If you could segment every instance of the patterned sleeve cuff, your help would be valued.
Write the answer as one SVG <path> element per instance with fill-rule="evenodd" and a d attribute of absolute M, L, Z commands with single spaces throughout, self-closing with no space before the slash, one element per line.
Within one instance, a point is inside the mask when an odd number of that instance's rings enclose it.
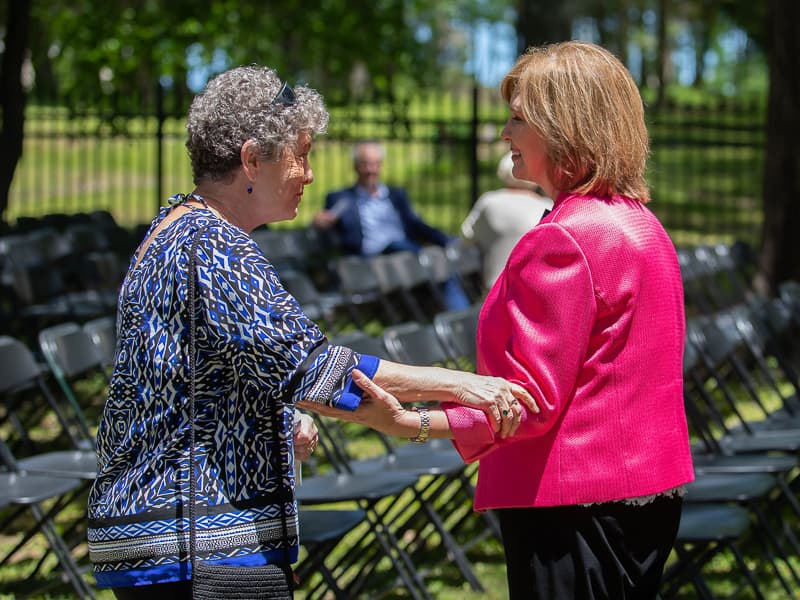
<path fill-rule="evenodd" d="M 347 379 L 343 392 L 335 404 L 336 408 L 347 410 L 355 410 L 359 405 L 363 396 L 363 390 L 354 383 L 350 374 Z M 373 378 L 379 365 L 380 359 L 372 355 L 361 354 L 356 367 L 371 379 Z"/>

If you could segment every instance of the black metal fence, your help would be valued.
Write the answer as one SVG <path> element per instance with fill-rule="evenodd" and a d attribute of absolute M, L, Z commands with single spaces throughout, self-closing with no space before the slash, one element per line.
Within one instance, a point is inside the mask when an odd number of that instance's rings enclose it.
<path fill-rule="evenodd" d="M 188 99 L 158 88 L 156 92 L 140 98 L 109 98 L 103 108 L 86 108 L 80 97 L 29 103 L 26 113 L 24 153 L 13 182 L 6 220 L 52 213 L 71 213 L 108 209 L 119 223 L 129 227 L 149 221 L 170 194 L 192 189 L 190 169 L 184 146 L 184 116 Z M 508 148 L 498 137 L 508 111 L 496 89 L 464 87 L 399 103 L 332 107 L 329 133 L 316 141 L 311 155 L 316 181 L 307 190 L 296 221 L 285 226 L 305 225 L 322 205 L 326 191 L 352 183 L 351 143 L 358 138 L 376 138 L 385 142 L 388 151 L 383 176 L 389 183 L 406 186 L 416 207 L 427 219 L 454 234 L 478 194 L 498 186 L 495 174 L 497 160 Z M 726 241 L 740 238 L 753 244 L 759 243 L 761 218 L 761 176 L 764 157 L 764 107 L 731 102 L 693 107 L 672 105 L 647 111 L 652 147 L 648 176 L 654 200 L 650 207 L 660 216 L 677 243 L 691 243 L 709 237 Z"/>

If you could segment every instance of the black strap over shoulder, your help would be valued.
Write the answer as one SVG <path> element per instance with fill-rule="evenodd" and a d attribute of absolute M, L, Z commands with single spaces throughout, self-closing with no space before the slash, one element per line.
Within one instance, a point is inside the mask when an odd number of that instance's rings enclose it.
<path fill-rule="evenodd" d="M 188 284 L 189 336 L 189 416 L 191 421 L 189 454 L 190 464 L 189 509 L 190 524 L 189 547 L 192 572 L 196 574 L 196 524 L 197 520 L 196 511 L 197 486 L 196 459 L 196 421 L 197 415 L 195 399 L 196 391 L 196 364 L 197 360 L 196 341 L 196 320 L 198 307 L 197 288 L 197 250 L 202 234 L 211 226 L 207 225 L 198 230 L 192 241 L 189 253 Z M 282 540 L 286 554 L 286 569 L 291 563 L 289 553 L 289 540 L 287 519 L 285 511 L 281 505 Z M 281 422 L 279 410 L 272 410 L 271 414 L 273 426 L 274 441 L 280 445 L 280 436 Z M 280 476 L 279 487 L 288 486 L 288 477 L 287 466 L 284 461 L 280 461 Z M 292 501 L 291 488 L 279 496 Z"/>

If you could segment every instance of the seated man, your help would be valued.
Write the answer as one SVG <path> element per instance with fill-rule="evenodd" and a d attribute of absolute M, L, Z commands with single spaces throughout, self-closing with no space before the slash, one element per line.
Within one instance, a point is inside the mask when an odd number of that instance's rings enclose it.
<path fill-rule="evenodd" d="M 337 228 L 342 247 L 346 253 L 368 256 L 406 250 L 419 251 L 422 241 L 444 247 L 451 240 L 449 236 L 424 222 L 412 209 L 406 193 L 402 188 L 388 187 L 380 181 L 380 171 L 384 155 L 383 147 L 375 141 L 365 141 L 355 144 L 353 151 L 354 166 L 358 180 L 354 186 L 329 193 L 326 198 L 325 209 L 316 214 L 312 223 L 320 229 Z M 442 292 L 448 309 L 468 308 L 470 302 L 457 280 L 453 278 L 444 283 Z"/>

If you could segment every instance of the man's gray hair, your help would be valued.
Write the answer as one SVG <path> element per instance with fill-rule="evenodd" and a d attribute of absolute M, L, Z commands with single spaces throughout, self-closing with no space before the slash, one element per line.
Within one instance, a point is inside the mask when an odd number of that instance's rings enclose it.
<path fill-rule="evenodd" d="M 312 136 L 326 132 L 329 115 L 319 92 L 305 86 L 294 87 L 295 103 L 286 105 L 272 102 L 284 84 L 274 70 L 264 66 L 252 65 L 233 68 L 211 79 L 204 90 L 195 97 L 189 110 L 186 127 L 188 132 L 186 146 L 190 156 L 195 184 L 207 179 L 218 180 L 226 178 L 241 165 L 240 151 L 246 141 L 254 140 L 264 160 L 278 160 L 286 147 L 293 146 L 301 132 L 309 132 Z"/>
<path fill-rule="evenodd" d="M 385 159 L 385 150 L 382 144 L 378 140 L 368 139 L 358 141 L 353 145 L 352 150 L 352 158 L 354 165 L 359 159 L 360 151 L 362 147 L 367 146 L 372 146 L 376 147 L 379 151 L 381 160 Z"/>

